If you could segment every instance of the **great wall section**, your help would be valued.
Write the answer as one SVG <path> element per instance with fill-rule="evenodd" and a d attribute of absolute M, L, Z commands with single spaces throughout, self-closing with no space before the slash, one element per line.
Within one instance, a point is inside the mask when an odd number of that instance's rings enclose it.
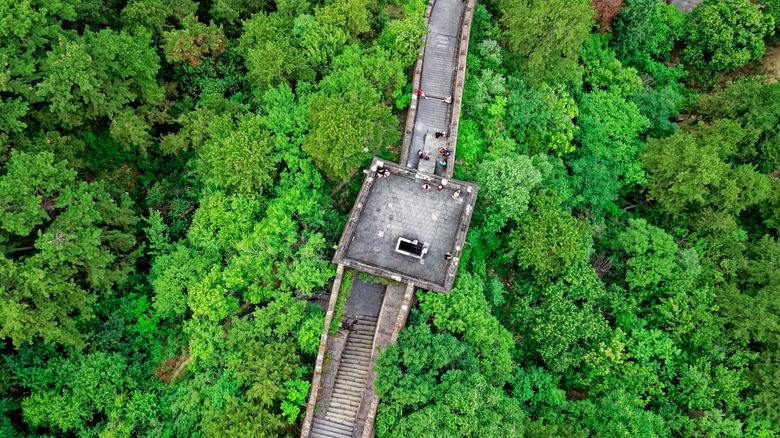
<path fill-rule="evenodd" d="M 476 184 L 452 179 L 472 17 L 476 0 L 430 0 L 425 16 L 428 32 L 414 68 L 413 81 L 414 92 L 405 124 L 400 164 L 390 163 L 374 158 L 354 205 L 333 260 L 338 266 L 326 312 L 326 316 L 300 438 L 368 438 L 374 436 L 374 421 L 380 400 L 374 391 L 375 363 L 381 351 L 395 343 L 415 301 L 415 288 L 447 293 L 452 287 L 478 191 Z M 418 150 L 438 158 L 440 147 L 450 151 L 450 155 L 442 158 L 447 165 L 442 166 L 437 158 L 432 161 L 420 159 Z M 339 291 L 348 293 L 340 320 L 335 320 Z M 388 279 L 380 282 L 364 281 L 357 276 L 361 272 Z M 342 285 L 346 269 L 355 269 L 353 284 Z M 440 139 L 433 134 L 442 131 L 448 134 Z M 420 88 L 428 98 L 417 95 Z"/>

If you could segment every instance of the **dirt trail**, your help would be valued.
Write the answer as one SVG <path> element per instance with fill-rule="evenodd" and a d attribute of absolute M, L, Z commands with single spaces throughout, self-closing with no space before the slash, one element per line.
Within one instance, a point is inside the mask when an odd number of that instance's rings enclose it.
<path fill-rule="evenodd" d="M 721 74 L 719 82 L 720 86 L 724 86 L 730 81 L 735 80 L 740 77 L 744 77 L 765 74 L 769 82 L 777 82 L 780 77 L 780 40 L 773 40 L 766 45 L 766 52 L 764 56 L 756 61 L 752 61 L 746 65 L 738 68 L 731 72 L 727 73 Z"/>

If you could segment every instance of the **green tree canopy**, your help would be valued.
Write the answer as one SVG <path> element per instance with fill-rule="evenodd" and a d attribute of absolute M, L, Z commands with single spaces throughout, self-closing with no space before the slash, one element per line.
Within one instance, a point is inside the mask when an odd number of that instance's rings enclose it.
<path fill-rule="evenodd" d="M 507 156 L 482 163 L 477 178 L 480 184 L 481 198 L 484 204 L 485 223 L 488 229 L 497 231 L 505 225 L 509 220 L 519 220 L 527 209 L 531 191 L 542 182 L 542 175 L 540 170 L 535 167 L 531 159 L 523 154 L 512 157 Z"/>
<path fill-rule="evenodd" d="M 376 422 L 377 437 L 459 437 L 464 435 L 486 437 L 522 436 L 523 429 L 522 420 L 523 414 L 519 403 L 510 397 L 499 387 L 493 386 L 478 370 L 477 364 L 468 345 L 447 333 L 432 334 L 430 326 L 423 324 L 406 328 L 399 336 L 397 344 L 388 348 L 377 362 L 379 369 L 376 384 L 377 393 L 382 399 Z"/>
<path fill-rule="evenodd" d="M 355 168 L 379 148 L 395 142 L 399 136 L 395 126 L 395 120 L 389 107 L 381 103 L 379 93 L 369 87 L 362 90 L 348 90 L 341 93 L 330 94 L 321 92 L 313 96 L 310 101 L 309 120 L 312 129 L 303 144 L 303 150 L 311 156 L 319 169 L 326 175 L 332 178 L 347 179 Z"/>
<path fill-rule="evenodd" d="M 511 232 L 508 239 L 509 256 L 516 258 L 520 266 L 531 270 L 537 282 L 542 285 L 559 275 L 564 268 L 579 259 L 585 259 L 583 239 L 587 226 L 583 226 L 585 220 L 575 218 L 561 208 L 562 197 L 548 189 L 543 189 L 530 196 L 529 208 L 517 219 L 517 226 Z"/>
<path fill-rule="evenodd" d="M 260 12 L 253 15 L 251 19 L 244 21 L 242 34 L 239 41 L 238 50 L 245 60 L 249 80 L 252 85 L 255 95 L 260 96 L 272 87 L 295 80 L 314 80 L 314 73 L 305 61 L 305 54 L 295 47 L 292 35 L 294 23 L 293 18 L 285 14 Z"/>
<path fill-rule="evenodd" d="M 713 72 L 730 71 L 762 56 L 765 52 L 764 37 L 773 34 L 774 21 L 771 15 L 763 14 L 758 4 L 754 4 L 746 0 L 705 0 L 694 9 L 690 17 L 690 27 L 685 40 L 687 45 L 681 54 L 683 61 L 691 68 Z"/>
<path fill-rule="evenodd" d="M 736 121 L 722 120 L 710 125 L 701 125 L 688 132 L 681 131 L 664 139 L 648 139 L 647 152 L 642 157 L 647 173 L 647 186 L 650 198 L 659 202 L 666 212 L 677 215 L 687 211 L 691 216 L 692 223 L 697 229 L 713 231 L 728 229 L 734 226 L 733 216 L 745 209 L 766 199 L 770 191 L 769 178 L 758 173 L 751 164 L 734 166 L 726 161 L 737 152 L 739 143 L 747 133 Z"/>
<path fill-rule="evenodd" d="M 139 27 L 131 34 L 124 30 L 118 33 L 107 28 L 95 33 L 87 29 L 81 37 L 59 37 L 59 44 L 53 46 L 41 68 L 44 78 L 38 85 L 36 95 L 50 103 L 49 110 L 65 128 L 73 128 L 86 123 L 94 123 L 105 117 L 110 121 L 110 131 L 113 138 L 123 144 L 144 147 L 150 143 L 149 123 L 146 118 L 155 115 L 160 116 L 157 105 L 163 98 L 163 90 L 158 86 L 156 75 L 160 65 L 160 60 L 152 46 L 151 35 L 144 29 Z"/>
<path fill-rule="evenodd" d="M 587 0 L 566 1 L 562 0 L 543 1 L 539 0 L 522 0 L 516 1 L 504 0 L 498 3 L 502 13 L 501 22 L 505 29 L 504 33 L 509 51 L 521 57 L 524 71 L 529 79 L 550 84 L 576 78 L 577 58 L 583 43 L 594 24 L 593 19 L 595 12 Z"/>
<path fill-rule="evenodd" d="M 29 154 L 15 153 L 0 177 L 0 204 L 3 210 L 1 287 L 4 292 L 0 319 L 2 336 L 10 338 L 16 346 L 41 338 L 47 342 L 79 346 L 84 341 L 77 324 L 92 318 L 92 306 L 99 295 L 106 292 L 115 284 L 124 280 L 140 251 L 136 246 L 133 228 L 137 221 L 131 209 L 131 202 L 126 193 L 117 200 L 100 181 L 89 184 L 75 181 L 75 172 L 66 169 L 64 162 L 55 163 L 52 153 Z"/>
<path fill-rule="evenodd" d="M 272 182 L 276 173 L 276 168 L 279 158 L 273 154 L 273 145 L 270 132 L 262 130 L 259 116 L 240 118 L 236 123 L 230 115 L 214 117 L 208 128 L 210 139 L 204 143 L 198 155 L 198 168 L 205 180 L 228 192 L 261 195 L 265 187 Z"/>

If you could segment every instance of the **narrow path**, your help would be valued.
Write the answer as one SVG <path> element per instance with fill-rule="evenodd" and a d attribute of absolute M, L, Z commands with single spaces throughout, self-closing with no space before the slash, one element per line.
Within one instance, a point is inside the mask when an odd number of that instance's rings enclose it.
<path fill-rule="evenodd" d="M 420 89 L 427 95 L 428 99 L 418 99 L 418 108 L 408 158 L 408 165 L 416 169 L 419 163 L 418 150 L 425 150 L 425 135 L 441 131 L 446 132 L 450 123 L 451 105 L 442 100 L 453 94 L 456 71 L 458 40 L 463 12 L 467 3 L 461 0 L 436 0 L 431 14 L 423 61 Z M 444 169 L 436 163 L 436 175 L 442 175 Z"/>
<path fill-rule="evenodd" d="M 306 414 L 301 429 L 301 438 L 368 438 L 373 436 L 373 427 L 379 401 L 373 387 L 376 376 L 374 367 L 380 351 L 395 343 L 399 332 L 404 326 L 414 299 L 414 282 L 384 286 L 355 279 L 348 295 L 344 321 L 351 326 L 339 329 L 334 336 L 327 336 L 329 326 L 341 322 L 332 320 L 344 266 L 340 264 L 326 316 L 325 332 L 322 336 Z M 429 32 L 426 37 L 422 57 L 415 66 L 414 82 L 426 95 L 428 99 L 413 98 L 405 130 L 401 161 L 401 165 L 418 169 L 415 177 L 430 181 L 433 173 L 443 178 L 452 176 L 458 120 L 461 101 L 470 24 L 475 0 L 431 0 L 426 14 Z M 438 147 L 448 145 L 452 152 L 447 169 L 438 164 Z M 431 151 L 431 159 L 419 166 L 418 150 Z M 435 139 L 435 131 L 447 131 L 448 139 Z M 452 103 L 444 102 L 447 97 L 451 97 Z"/>

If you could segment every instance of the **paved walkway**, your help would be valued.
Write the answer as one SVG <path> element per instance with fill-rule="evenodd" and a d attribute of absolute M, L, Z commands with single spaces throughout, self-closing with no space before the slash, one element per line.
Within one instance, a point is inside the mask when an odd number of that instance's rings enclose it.
<path fill-rule="evenodd" d="M 456 70 L 458 39 L 462 14 L 467 3 L 460 0 L 436 0 L 429 22 L 429 33 L 426 38 L 420 89 L 427 95 L 428 99 L 418 99 L 418 108 L 409 155 L 409 166 L 417 168 L 419 161 L 417 151 L 425 149 L 425 134 L 448 130 L 450 119 L 451 104 L 444 103 L 443 99 L 452 95 Z M 443 175 L 443 169 L 439 164 L 435 164 L 436 175 Z M 431 155 L 431 160 L 439 159 L 438 151 L 435 155 Z"/>
<path fill-rule="evenodd" d="M 318 363 L 328 362 L 316 369 L 312 390 L 301 432 L 301 438 L 367 438 L 373 435 L 373 427 L 379 400 L 372 387 L 376 377 L 374 367 L 379 353 L 395 342 L 399 332 L 404 326 L 414 299 L 415 286 L 412 281 L 408 285 L 366 283 L 356 278 L 353 283 L 344 314 L 347 325 L 330 338 L 327 334 L 328 324 L 340 324 L 330 320 L 337 300 L 331 297 L 326 314 L 326 327 L 321 339 Z M 473 0 L 435 0 L 430 15 L 420 78 L 420 89 L 427 95 L 428 99 L 417 99 L 417 110 L 406 166 L 417 168 L 419 160 L 417 150 L 428 150 L 431 156 L 417 173 L 444 175 L 446 169 L 439 164 L 438 145 L 444 145 L 443 139 L 435 139 L 433 132 L 447 131 L 451 121 L 452 106 L 443 100 L 454 94 L 460 33 L 464 11 L 469 3 L 473 9 Z M 411 180 L 403 191 L 383 197 L 383 205 L 366 205 L 370 214 L 380 213 L 384 209 L 399 208 L 398 213 L 389 215 L 390 223 L 377 235 L 372 235 L 359 241 L 370 242 L 380 238 L 397 222 L 407 227 L 412 224 L 421 239 L 429 238 L 433 249 L 425 265 L 414 266 L 420 270 L 420 278 L 431 271 L 432 263 L 448 264 L 442 252 L 437 250 L 435 239 L 441 238 L 443 228 L 450 227 L 452 234 L 458 234 L 460 211 L 463 207 L 464 200 L 453 201 L 448 191 L 440 192 L 433 188 L 425 202 L 416 202 L 410 194 L 422 191 L 418 181 Z M 377 258 L 373 248 L 364 248 L 367 257 Z M 339 273 L 333 293 L 338 293 L 341 278 Z M 361 250 L 352 243 L 350 251 Z M 391 263 L 391 257 L 385 257 L 382 262 Z M 454 156 L 448 166 L 454 166 Z M 343 273 L 343 264 L 338 267 Z"/>

